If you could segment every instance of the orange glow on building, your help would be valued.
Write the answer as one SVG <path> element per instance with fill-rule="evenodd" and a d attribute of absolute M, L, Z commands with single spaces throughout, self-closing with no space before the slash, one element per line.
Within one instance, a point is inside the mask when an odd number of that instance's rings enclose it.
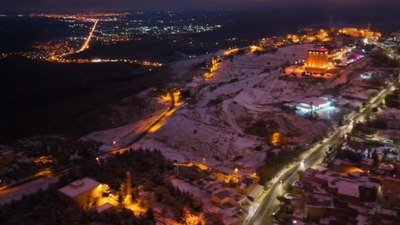
<path fill-rule="evenodd" d="M 37 164 L 44 164 L 44 165 L 53 163 L 54 161 L 52 156 L 41 156 L 41 157 L 34 159 L 34 163 Z"/>
<path fill-rule="evenodd" d="M 210 170 L 210 168 L 204 164 L 192 162 L 188 162 L 190 163 L 174 163 L 175 166 L 189 167 L 193 167 L 194 166 L 200 169 L 201 170 L 205 171 Z"/>
<path fill-rule="evenodd" d="M 215 58 L 214 57 L 211 61 L 211 64 L 210 73 L 212 73 L 216 72 L 219 67 L 219 60 Z"/>
<path fill-rule="evenodd" d="M 238 53 L 240 49 L 238 48 L 233 48 L 235 49 L 230 49 L 225 51 L 223 54 L 225 56 L 229 56 L 237 53 L 237 51 Z"/>
<path fill-rule="evenodd" d="M 257 51 L 264 51 L 266 50 L 262 47 L 254 45 L 253 45 L 248 48 L 250 48 L 250 52 L 253 53 Z"/>
<path fill-rule="evenodd" d="M 377 32 L 370 31 L 369 29 L 365 29 L 349 28 L 344 28 L 339 30 L 339 33 L 342 34 L 357 38 L 360 37 L 370 38 L 379 39 L 382 35 L 381 33 Z"/>
<path fill-rule="evenodd" d="M 355 167 L 347 167 L 349 168 L 345 168 L 343 171 L 344 174 L 349 174 L 357 172 L 362 173 L 366 172 L 365 171 L 359 168 Z"/>
<path fill-rule="evenodd" d="M 286 40 L 292 41 L 291 42 L 296 44 L 297 43 L 301 42 L 301 40 L 299 36 L 294 34 L 289 34 L 286 36 Z"/>
<path fill-rule="evenodd" d="M 208 80 L 212 78 L 213 77 L 214 77 L 216 71 L 219 69 L 220 65 L 220 64 L 222 60 L 220 57 L 216 57 L 215 59 L 215 57 L 211 59 L 211 64 L 209 72 L 206 72 L 204 75 L 205 79 Z"/>
<path fill-rule="evenodd" d="M 237 168 L 235 168 L 232 174 L 230 174 L 224 177 L 224 182 L 227 184 L 231 183 L 236 184 L 238 184 L 240 180 L 239 169 Z"/>
<path fill-rule="evenodd" d="M 169 92 L 162 96 L 161 95 L 161 99 L 167 102 L 173 101 L 172 100 L 173 97 L 175 102 L 176 101 L 180 99 L 180 96 L 181 94 L 179 90 L 177 90 L 171 93 Z"/>
<path fill-rule="evenodd" d="M 305 64 L 306 68 L 312 68 L 325 69 L 327 68 L 329 64 L 328 59 L 328 50 L 324 48 L 319 48 L 321 49 L 310 50 L 308 51 L 307 56 L 306 62 Z"/>
<path fill-rule="evenodd" d="M 184 209 L 185 215 L 185 224 L 188 225 L 206 225 L 206 223 L 204 213 L 200 213 L 199 215 L 195 215 L 191 213 L 189 209 L 185 207 Z"/>
<path fill-rule="evenodd" d="M 324 42 L 326 42 L 331 41 L 331 37 L 330 39 L 328 32 L 326 30 L 322 29 L 320 29 L 318 33 L 315 35 L 318 40 Z"/>
<path fill-rule="evenodd" d="M 282 139 L 282 136 L 280 132 L 274 132 L 271 138 L 271 144 L 275 146 L 277 146 L 281 143 Z"/>

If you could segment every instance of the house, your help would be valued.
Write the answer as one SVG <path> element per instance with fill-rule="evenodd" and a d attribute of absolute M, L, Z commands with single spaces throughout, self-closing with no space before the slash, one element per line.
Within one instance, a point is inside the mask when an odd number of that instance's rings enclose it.
<path fill-rule="evenodd" d="M 351 225 L 357 223 L 356 217 L 360 214 L 359 221 L 361 225 L 364 218 L 362 215 L 368 215 L 375 211 L 373 202 L 375 202 L 378 191 L 380 187 L 380 181 L 366 173 L 355 167 L 351 168 L 347 168 L 346 161 L 336 161 L 338 171 L 319 166 L 306 169 L 304 173 L 300 175 L 300 181 L 296 182 L 294 186 L 297 193 L 301 195 L 307 194 L 305 198 L 298 198 L 292 199 L 291 204 L 294 209 L 298 213 L 293 218 L 297 220 L 301 220 L 305 217 L 308 220 L 316 222 L 319 221 L 328 221 L 328 217 L 333 216 L 338 219 L 334 224 L 340 224 L 340 221 L 350 221 Z M 304 209 L 304 217 L 301 216 L 298 210 Z M 344 165 L 347 171 L 343 171 L 342 165 Z M 345 172 L 344 174 L 337 171 Z"/>
<path fill-rule="evenodd" d="M 89 209 L 97 205 L 94 203 L 96 203 L 95 198 L 98 197 L 97 195 L 101 194 L 101 187 L 102 185 L 98 182 L 90 178 L 82 178 L 84 179 L 77 180 L 64 187 L 59 189 L 58 192 L 63 196 L 70 200 L 72 200 L 81 208 L 85 209 Z"/>
<path fill-rule="evenodd" d="M 399 219 L 400 217 L 400 211 L 395 209 L 390 208 L 382 207 L 379 212 L 381 218 L 386 219 L 390 221 L 394 221 Z"/>
<path fill-rule="evenodd" d="M 384 199 L 391 204 L 395 206 L 400 206 L 400 179 L 391 177 L 386 177 L 383 179 L 382 186 L 382 190 Z"/>
<path fill-rule="evenodd" d="M 250 177 L 243 177 L 240 181 L 240 182 L 237 188 L 236 187 L 237 192 L 245 195 L 249 194 L 254 188 L 257 185 L 258 181 L 257 179 Z"/>
<path fill-rule="evenodd" d="M 224 188 L 212 193 L 211 197 L 211 201 L 215 204 L 219 206 L 227 206 L 225 205 L 233 206 L 237 205 L 237 201 L 235 198 L 235 193 L 232 189 L 228 188 Z"/>
<path fill-rule="evenodd" d="M 360 185 L 357 181 L 356 181 L 348 179 L 342 179 L 344 180 L 339 180 L 337 184 L 338 188 L 338 193 L 337 191 L 338 197 L 337 195 L 338 200 L 349 201 L 358 201 L 360 197 L 360 191 L 359 193 Z"/>
<path fill-rule="evenodd" d="M 304 213 L 309 220 L 314 221 L 318 221 L 323 217 L 333 212 L 334 207 L 332 195 L 331 197 L 329 194 L 316 194 L 314 193 L 307 198 L 305 202 L 305 208 L 304 206 L 305 213 Z"/>

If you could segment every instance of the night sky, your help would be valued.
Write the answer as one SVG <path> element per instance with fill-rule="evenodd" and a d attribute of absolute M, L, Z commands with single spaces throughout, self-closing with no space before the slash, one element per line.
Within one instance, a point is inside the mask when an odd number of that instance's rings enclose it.
<path fill-rule="evenodd" d="M 146 10 L 184 9 L 237 9 L 265 9 L 277 7 L 295 8 L 298 7 L 316 7 L 327 8 L 325 7 L 350 8 L 356 10 L 359 8 L 383 9 L 387 8 L 400 7 L 400 0 L 0 0 L 0 12 L 49 12 L 56 11 L 61 12 L 66 11 L 123 11 Z"/>

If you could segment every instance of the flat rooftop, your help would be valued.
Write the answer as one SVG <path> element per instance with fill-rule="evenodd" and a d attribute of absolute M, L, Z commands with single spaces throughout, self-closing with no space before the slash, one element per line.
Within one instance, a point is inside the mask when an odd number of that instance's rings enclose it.
<path fill-rule="evenodd" d="M 85 193 L 95 188 L 100 185 L 100 183 L 90 178 L 82 178 L 84 179 L 77 180 L 64 187 L 59 189 L 58 191 L 69 197 L 74 198 L 79 195 L 83 193 Z"/>

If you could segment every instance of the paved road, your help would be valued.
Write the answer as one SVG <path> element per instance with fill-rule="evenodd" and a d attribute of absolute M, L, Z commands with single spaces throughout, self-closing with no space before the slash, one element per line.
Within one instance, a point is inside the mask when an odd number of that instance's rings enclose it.
<path fill-rule="evenodd" d="M 19 200 L 25 195 L 29 195 L 38 191 L 41 189 L 43 190 L 47 189 L 50 184 L 57 183 L 62 175 L 68 172 L 70 167 L 66 167 L 68 168 L 61 169 L 55 173 L 50 170 L 44 170 L 32 176 L 12 185 L 7 186 L 0 188 L 0 205 L 6 204 L 14 200 Z"/>
<path fill-rule="evenodd" d="M 169 94 L 171 98 L 170 105 L 170 106 L 159 115 L 151 120 L 146 126 L 144 126 L 143 130 L 137 134 L 135 134 L 128 138 L 129 134 L 127 136 L 126 134 L 126 139 L 122 141 L 121 145 L 117 147 L 110 152 L 109 152 L 105 154 L 120 152 L 124 151 L 128 148 L 133 144 L 136 143 L 145 137 L 154 127 L 159 126 L 160 126 L 160 123 L 165 123 L 167 118 L 171 117 L 181 106 L 177 106 L 175 98 L 173 93 L 170 92 Z M 133 131 L 131 134 L 135 133 L 138 131 Z"/>

